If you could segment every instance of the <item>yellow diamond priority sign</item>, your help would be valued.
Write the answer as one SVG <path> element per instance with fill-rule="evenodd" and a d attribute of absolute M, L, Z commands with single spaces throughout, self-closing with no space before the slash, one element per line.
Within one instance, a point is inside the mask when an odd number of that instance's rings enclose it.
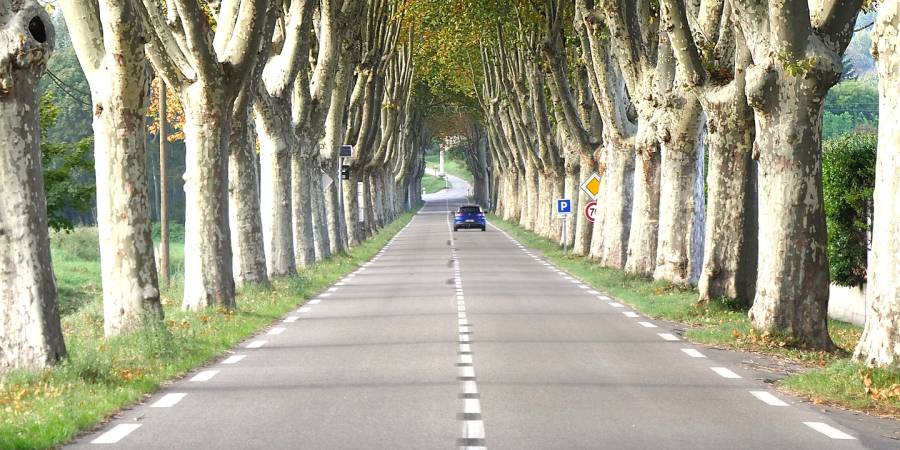
<path fill-rule="evenodd" d="M 581 190 L 586 194 L 593 200 L 596 200 L 599 195 L 601 183 L 601 180 L 598 174 L 594 171 L 581 185 Z"/>

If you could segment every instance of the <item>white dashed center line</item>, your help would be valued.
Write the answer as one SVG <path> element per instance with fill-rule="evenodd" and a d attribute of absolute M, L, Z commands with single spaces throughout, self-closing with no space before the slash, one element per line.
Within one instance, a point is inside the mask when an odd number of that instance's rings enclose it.
<path fill-rule="evenodd" d="M 220 370 L 205 370 L 207 371 L 202 371 L 190 379 L 191 382 L 203 382 L 208 381 L 218 374 Z"/>
<path fill-rule="evenodd" d="M 139 424 L 132 424 L 121 424 L 117 425 L 110 430 L 90 442 L 93 444 L 114 444 L 118 442 L 126 436 L 142 426 Z"/>
<path fill-rule="evenodd" d="M 160 398 L 160 399 L 151 405 L 149 407 L 156 408 L 168 408 L 173 406 L 182 400 L 187 394 L 185 393 L 169 393 Z"/>
<path fill-rule="evenodd" d="M 743 377 L 735 373 L 729 369 L 724 367 L 711 367 L 710 369 L 717 373 L 719 375 L 724 378 L 731 379 L 738 379 Z"/>
<path fill-rule="evenodd" d="M 856 438 L 833 427 L 827 424 L 820 422 L 802 422 L 807 426 L 823 434 L 832 439 L 845 440 L 855 440 Z"/>
<path fill-rule="evenodd" d="M 789 406 L 788 404 L 767 391 L 750 391 L 750 394 L 767 404 L 771 406 Z"/>
<path fill-rule="evenodd" d="M 687 348 L 681 349 L 681 351 L 693 358 L 706 358 L 706 356 L 702 354 L 702 353 L 695 349 Z"/>
<path fill-rule="evenodd" d="M 250 343 L 246 346 L 246 348 L 251 349 L 259 348 L 265 345 L 268 342 L 265 340 L 257 340 Z"/>
<path fill-rule="evenodd" d="M 228 358 L 222 361 L 222 364 L 235 364 L 239 362 L 247 356 L 245 355 L 233 355 Z"/>

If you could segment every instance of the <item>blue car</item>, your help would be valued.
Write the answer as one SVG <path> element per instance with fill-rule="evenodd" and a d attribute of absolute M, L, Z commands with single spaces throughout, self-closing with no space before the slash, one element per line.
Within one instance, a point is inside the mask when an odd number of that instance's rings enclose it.
<path fill-rule="evenodd" d="M 481 229 L 481 231 L 486 231 L 486 218 L 484 213 L 478 205 L 467 205 L 465 206 L 461 206 L 455 213 L 454 217 L 453 230 L 456 231 L 462 228 L 468 228 Z"/>

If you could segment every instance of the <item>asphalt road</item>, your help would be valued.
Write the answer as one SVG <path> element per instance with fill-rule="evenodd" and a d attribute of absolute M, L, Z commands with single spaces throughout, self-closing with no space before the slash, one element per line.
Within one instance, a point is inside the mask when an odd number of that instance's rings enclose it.
<path fill-rule="evenodd" d="M 338 449 L 442 449 L 458 447 L 509 449 L 589 448 L 622 449 L 749 449 L 898 448 L 900 442 L 886 437 L 897 432 L 896 423 L 829 411 L 773 391 L 762 379 L 767 377 L 744 364 L 747 356 L 685 343 L 668 324 L 652 321 L 561 272 L 499 230 L 451 232 L 447 211 L 460 203 L 468 187 L 455 178 L 454 189 L 433 195 L 418 216 L 372 261 L 278 323 L 233 349 L 232 353 L 170 385 L 98 429 L 73 442 L 72 447 L 227 449 L 270 448 Z"/>

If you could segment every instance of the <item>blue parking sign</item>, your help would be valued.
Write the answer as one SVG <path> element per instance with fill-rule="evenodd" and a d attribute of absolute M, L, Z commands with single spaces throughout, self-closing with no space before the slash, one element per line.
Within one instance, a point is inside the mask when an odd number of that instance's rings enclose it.
<path fill-rule="evenodd" d="M 572 213 L 572 201 L 569 199 L 557 199 L 557 213 L 560 215 L 568 215 Z"/>

